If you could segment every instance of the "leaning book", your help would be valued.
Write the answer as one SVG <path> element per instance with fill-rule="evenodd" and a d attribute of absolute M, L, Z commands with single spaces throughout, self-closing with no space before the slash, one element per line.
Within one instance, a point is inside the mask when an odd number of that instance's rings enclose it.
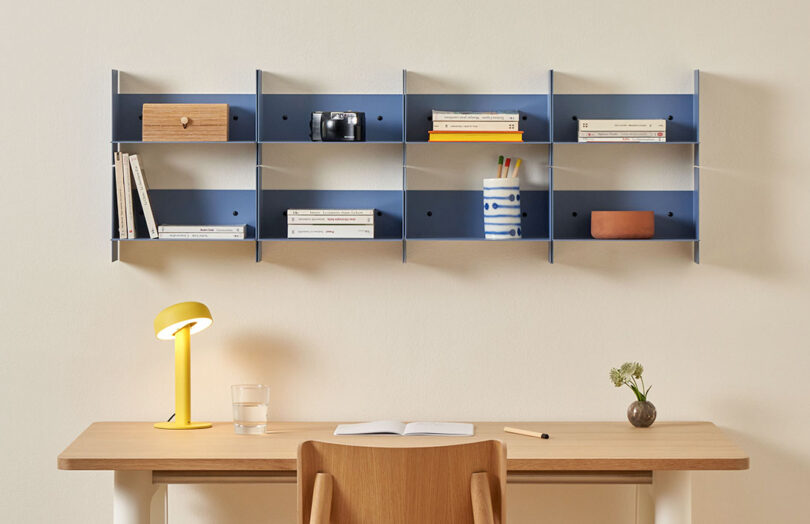
<path fill-rule="evenodd" d="M 143 173 L 137 153 L 129 156 L 132 174 L 139 198 L 150 238 L 154 239 L 158 238 L 158 231 L 155 218 L 151 204 L 148 185 L 145 177 Z"/>

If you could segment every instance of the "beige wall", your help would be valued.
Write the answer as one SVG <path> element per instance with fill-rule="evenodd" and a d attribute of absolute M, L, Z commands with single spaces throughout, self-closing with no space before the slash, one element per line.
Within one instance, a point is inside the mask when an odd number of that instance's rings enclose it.
<path fill-rule="evenodd" d="M 643 361 L 661 420 L 712 419 L 752 455 L 750 472 L 695 475 L 695 523 L 801 522 L 810 511 L 810 426 L 805 405 L 810 394 L 808 342 L 810 182 L 807 18 L 810 11 L 803 2 L 500 1 L 446 2 L 413 0 L 408 2 L 85 2 L 81 4 L 4 2 L 0 20 L 2 117 L 0 129 L 0 219 L 5 235 L 0 262 L 1 521 L 8 522 L 109 522 L 111 513 L 111 473 L 57 472 L 54 457 L 93 420 L 160 420 L 172 411 L 172 348 L 154 339 L 150 323 L 162 306 L 192 298 L 209 304 L 217 322 L 194 340 L 193 413 L 199 419 L 229 419 L 228 385 L 259 380 L 273 384 L 273 419 L 621 420 L 632 395 L 608 384 L 607 369 L 627 359 Z M 547 68 L 559 70 L 558 92 L 690 92 L 692 68 L 704 70 L 701 121 L 704 172 L 701 193 L 703 265 L 692 264 L 689 246 L 672 244 L 559 245 L 554 266 L 545 263 L 545 245 L 414 244 L 403 266 L 398 245 L 322 243 L 266 246 L 263 263 L 254 264 L 250 245 L 125 245 L 122 263 L 109 262 L 109 70 L 120 68 L 128 90 L 252 92 L 255 67 L 266 70 L 279 91 L 398 92 L 402 67 L 414 71 L 414 89 L 472 92 L 545 92 Z M 570 187 L 690 187 L 690 160 L 683 146 L 572 149 L 556 148 Z M 266 147 L 266 162 L 274 166 L 268 187 L 397 184 L 399 147 L 360 146 L 357 150 Z M 633 522 L 635 488 L 523 487 L 509 489 L 512 522 Z M 253 179 L 251 146 L 140 147 L 153 186 L 248 187 Z M 294 521 L 293 488 L 215 487 L 170 489 L 172 522 L 226 522 L 272 515 L 271 522 Z M 413 152 L 413 160 L 437 172 L 418 175 L 427 186 L 474 187 L 497 148 L 469 157 L 438 148 Z M 489 301 L 506 286 L 515 294 L 510 304 Z"/>

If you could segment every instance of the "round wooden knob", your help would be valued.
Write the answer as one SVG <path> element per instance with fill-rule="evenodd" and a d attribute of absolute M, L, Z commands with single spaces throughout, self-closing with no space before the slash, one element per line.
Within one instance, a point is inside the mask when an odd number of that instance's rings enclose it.
<path fill-rule="evenodd" d="M 188 127 L 187 126 L 189 122 L 189 118 L 185 116 L 183 116 L 182 118 L 181 116 L 180 122 L 182 125 L 184 129 Z"/>

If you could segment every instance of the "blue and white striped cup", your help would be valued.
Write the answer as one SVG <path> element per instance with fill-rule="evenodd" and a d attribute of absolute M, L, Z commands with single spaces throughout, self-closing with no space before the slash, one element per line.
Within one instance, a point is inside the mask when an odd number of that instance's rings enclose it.
<path fill-rule="evenodd" d="M 521 214 L 519 178 L 489 178 L 483 180 L 484 233 L 486 239 L 501 240 L 520 239 L 522 235 L 521 222 Z"/>

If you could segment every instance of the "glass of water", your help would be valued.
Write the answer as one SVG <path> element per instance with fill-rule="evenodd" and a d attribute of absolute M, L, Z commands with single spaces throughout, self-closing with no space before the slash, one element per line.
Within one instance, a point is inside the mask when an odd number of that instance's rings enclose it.
<path fill-rule="evenodd" d="M 269 386 L 258 384 L 242 384 L 231 386 L 234 424 L 236 434 L 263 434 L 266 430 L 269 407 Z"/>

